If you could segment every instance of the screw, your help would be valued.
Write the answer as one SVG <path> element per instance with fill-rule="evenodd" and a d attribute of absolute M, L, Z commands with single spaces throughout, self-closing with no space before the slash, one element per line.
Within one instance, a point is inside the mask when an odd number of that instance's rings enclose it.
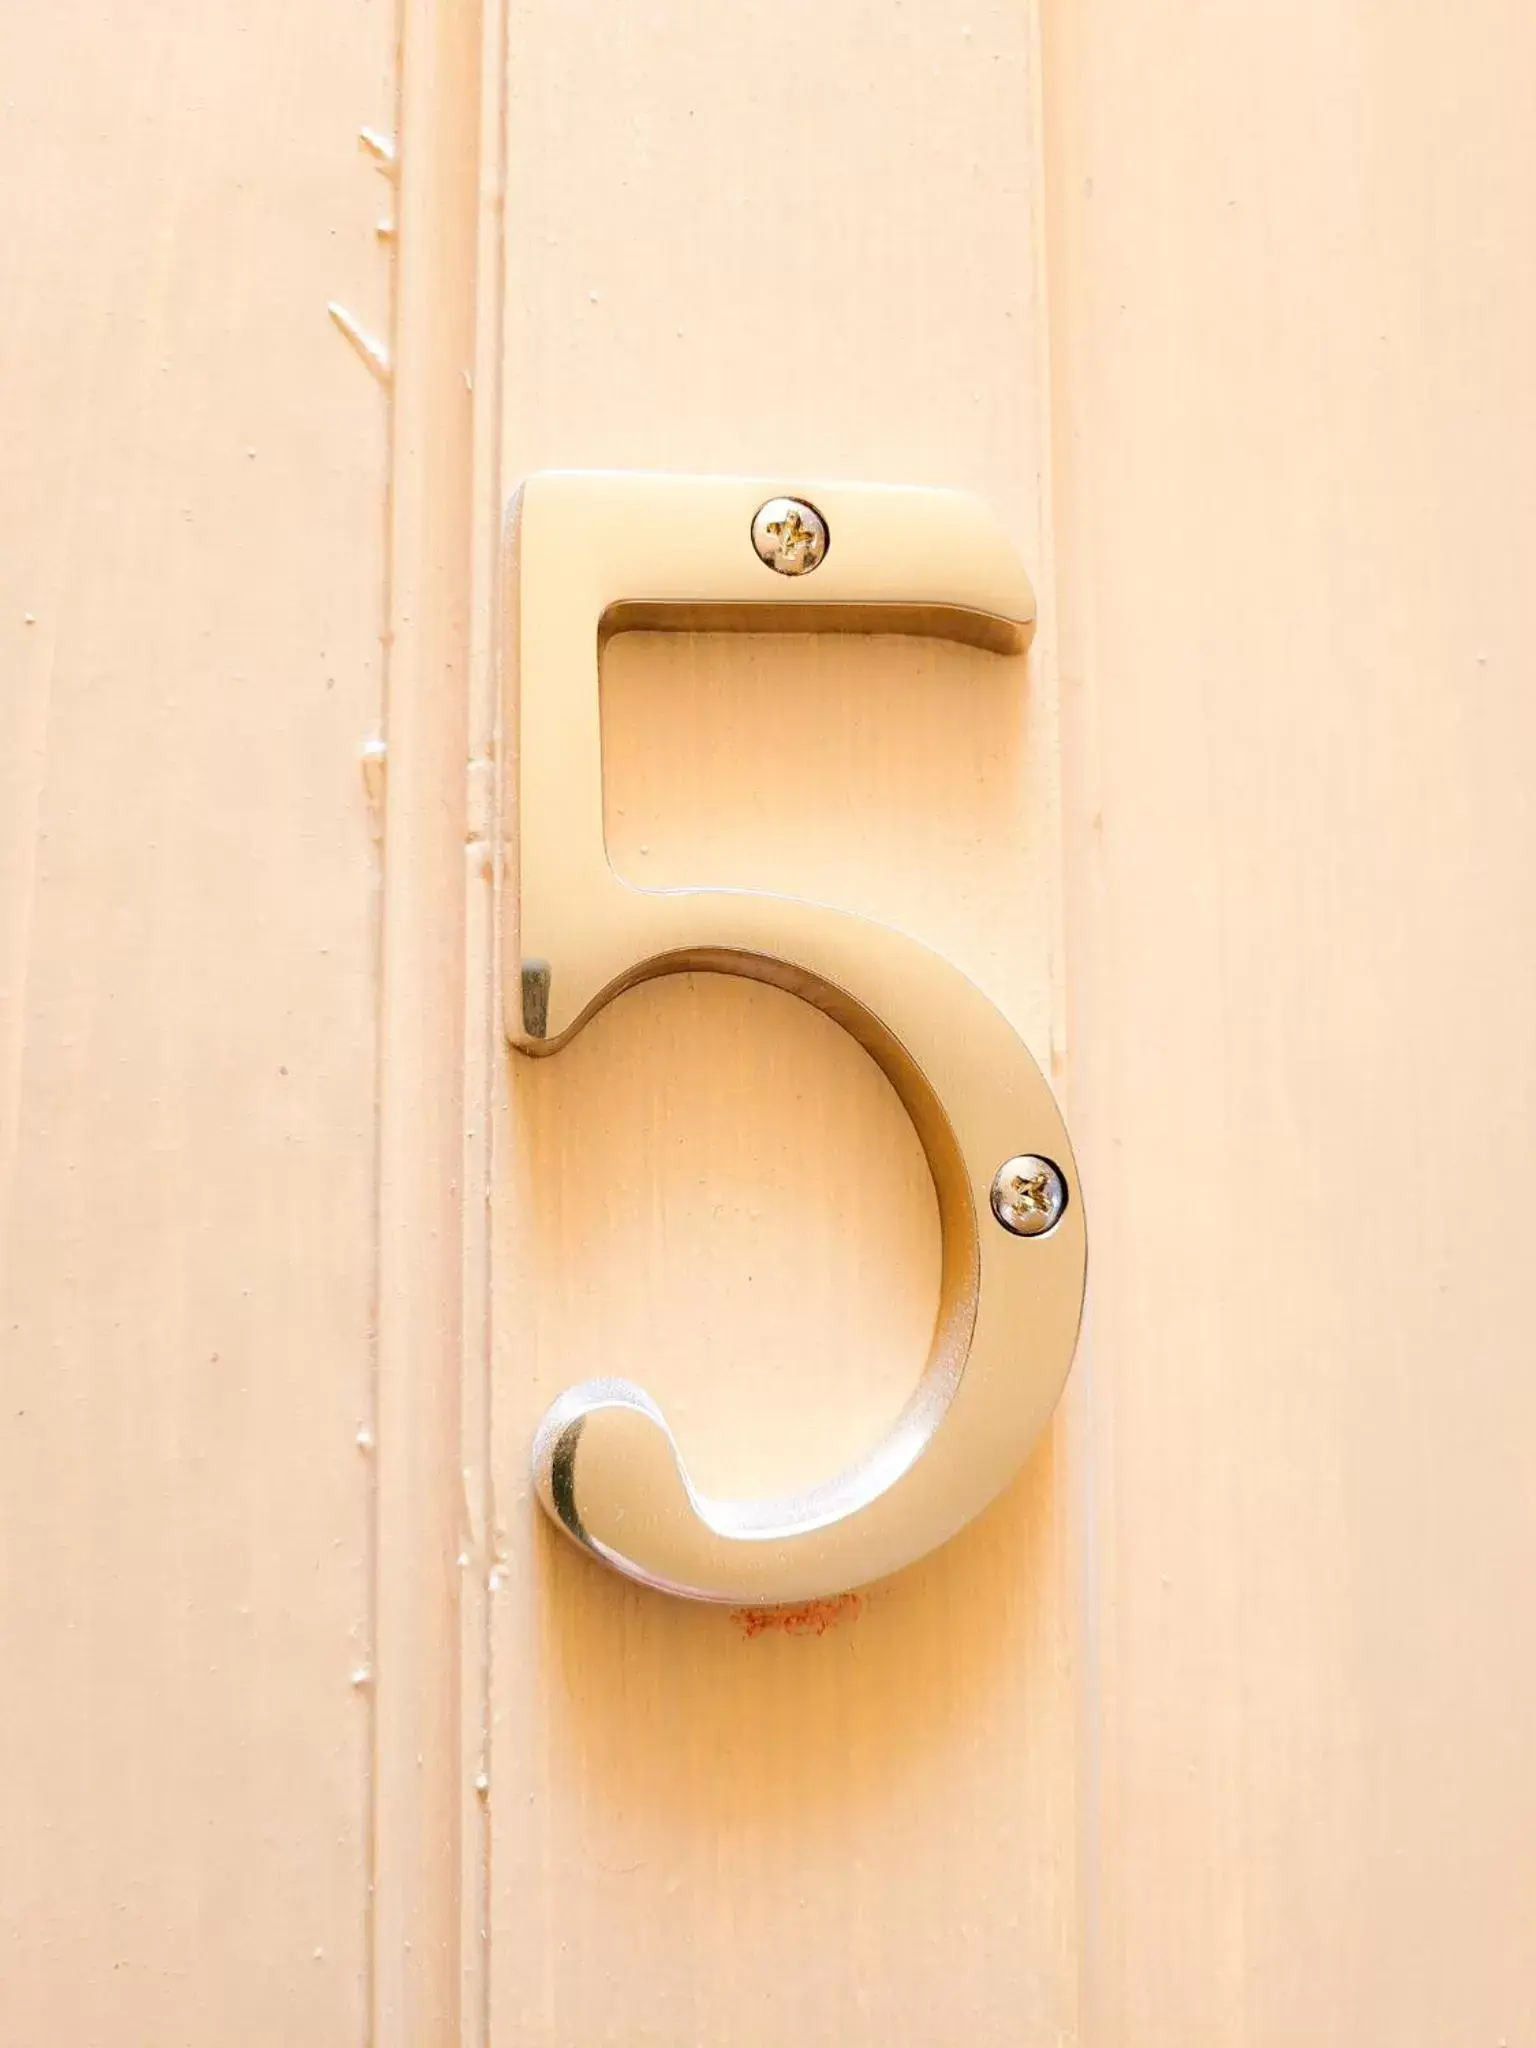
<path fill-rule="evenodd" d="M 1068 1204 L 1068 1192 L 1065 1178 L 1055 1163 L 1046 1158 L 1029 1154 L 1013 1156 L 1002 1164 L 994 1177 L 990 1193 L 991 1207 L 1000 1225 L 1014 1234 L 1029 1237 L 1043 1236 L 1057 1225 Z"/>
<path fill-rule="evenodd" d="M 811 504 L 797 499 L 777 496 L 759 507 L 751 527 L 753 546 L 763 563 L 778 573 L 789 576 L 805 575 L 818 567 L 826 555 L 830 539 L 824 518 Z"/>

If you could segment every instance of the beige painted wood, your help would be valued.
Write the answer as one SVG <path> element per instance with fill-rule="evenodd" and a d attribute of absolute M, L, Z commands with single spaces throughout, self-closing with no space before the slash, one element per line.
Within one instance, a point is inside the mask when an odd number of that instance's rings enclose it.
<path fill-rule="evenodd" d="M 1084 2038 L 1097 2043 L 1510 2043 L 1536 2038 L 1536 1655 L 1535 1318 L 1529 1296 L 1536 1025 L 1536 717 L 1530 623 L 1536 290 L 1525 254 L 1536 234 L 1535 20 L 1495 0 L 1422 11 L 1373 0 L 1161 13 L 1121 0 L 1060 0 L 1047 33 L 1067 755 L 1075 1131 L 1096 1191 L 1092 1343 L 1078 1391 L 1087 1581 L 1082 1733 Z"/>
<path fill-rule="evenodd" d="M 387 193 L 357 145 L 359 124 L 388 117 L 393 57 L 388 19 L 343 0 L 292 10 L 58 3 L 0 13 L 0 180 L 7 194 L 0 258 L 0 1636 L 0 2037 L 8 2042 L 329 2044 L 362 2038 L 367 2020 L 370 1703 L 370 1465 L 356 1438 L 370 1416 L 375 1280 L 378 856 L 359 755 L 380 720 L 386 404 L 376 379 L 325 316 L 332 298 L 387 334 L 389 266 L 373 227 Z"/>
<path fill-rule="evenodd" d="M 1412 40 L 1385 5 L 1168 24 L 1110 2 L 1050 17 L 1057 463 L 1067 520 L 1069 930 L 1078 1054 L 1071 1079 L 1100 1221 L 1094 1337 L 1066 1419 L 1071 1522 L 1038 1468 L 999 1525 L 818 1638 L 747 1637 L 588 1579 L 559 1552 L 530 1569 L 508 1501 L 528 1420 L 560 1357 L 658 1359 L 724 1486 L 801 1473 L 813 1440 L 842 1455 L 888 1382 L 863 1378 L 923 1299 L 917 1209 L 895 1210 L 899 1126 L 875 1175 L 877 1112 L 836 1058 L 708 988 L 656 991 L 522 1090 L 498 1187 L 517 1189 L 494 1387 L 506 1552 L 493 1697 L 492 2013 L 498 2039 L 809 2038 L 1026 2039 L 1053 2028 L 1094 2040 L 1519 2039 L 1528 2030 L 1534 1780 L 1528 1761 L 1530 1316 L 1519 1296 L 1532 1130 L 1528 663 L 1517 636 L 1528 523 L 1530 287 L 1509 258 L 1530 236 L 1529 31 L 1491 7 Z M 897 37 L 855 7 L 808 20 L 653 14 L 587 45 L 528 9 L 513 33 L 510 459 L 831 466 L 978 482 L 1014 504 L 1045 443 L 1015 423 L 1041 375 L 1038 307 L 1009 293 L 1034 216 L 1023 28 L 907 8 Z M 690 880 L 706 856 L 757 880 L 764 816 L 792 819 L 789 855 L 873 906 L 992 933 L 1021 871 L 978 899 L 968 835 L 992 750 L 945 782 L 950 697 L 910 761 L 856 693 L 893 672 L 881 654 L 632 642 L 616 650 L 608 687 L 613 845 L 637 875 Z M 839 1219 L 818 1271 L 804 1242 L 807 1211 Z M 915 851 L 932 773 L 948 832 Z M 822 1373 L 805 1329 L 830 1329 L 847 1364 Z M 996 1617 L 1009 1599 L 1041 1602 L 1022 1629 Z"/>
<path fill-rule="evenodd" d="M 1069 1550 L 1054 1441 L 994 1513 L 928 1564 L 859 1597 L 782 1622 L 665 1602 L 603 1574 L 556 1539 L 536 1514 L 525 1474 L 533 1426 L 559 1388 L 600 1368 L 634 1372 L 664 1404 L 702 1487 L 764 1493 L 825 1477 L 882 1434 L 923 1366 L 937 1293 L 937 1216 L 917 1142 L 887 1083 L 828 1021 L 778 991 L 701 976 L 649 985 L 620 999 L 554 1060 L 511 1067 L 493 1183 L 496 1272 L 491 1466 L 497 1503 L 489 1771 L 491 2039 L 533 2044 L 948 2041 L 1062 2038 L 1076 2026 Z M 1043 502 L 1048 394 L 1040 291 L 1040 139 L 1030 10 L 967 24 L 937 0 L 905 10 L 793 0 L 773 10 L 591 9 L 523 5 L 509 20 L 504 473 L 562 464 L 859 477 L 979 488 L 1000 510 L 1032 574 L 1051 575 Z M 649 882 L 718 882 L 830 897 L 937 944 L 1008 1008 L 1045 1064 L 1058 1052 L 1055 662 L 1045 636 L 1026 691 L 1017 664 L 941 645 L 626 635 L 608 649 L 604 697 L 609 847 L 622 871 Z"/>
<path fill-rule="evenodd" d="M 1532 708 L 1523 611 L 1533 471 L 1531 25 L 1490 0 L 1410 24 L 1389 0 L 1153 15 L 1122 0 L 1047 0 L 1042 70 L 1031 10 L 858 0 L 719 8 L 316 0 L 302 11 L 61 5 L 0 18 L 6 229 L 0 236 L 0 1641 L 0 2038 L 75 2043 L 867 2043 L 1521 2043 L 1534 2028 L 1532 1315 L 1520 1291 L 1532 1214 Z M 711 1488 L 772 1489 L 831 1470 L 876 1434 L 919 1367 L 937 1281 L 935 1219 L 916 1144 L 885 1084 L 828 1022 L 772 990 L 702 978 L 636 990 L 543 1068 L 511 1063 L 496 1018 L 497 524 L 516 476 L 554 461 L 844 474 L 977 487 L 1002 510 L 1044 600 L 1027 697 L 979 652 L 916 644 L 623 637 L 605 671 L 609 842 L 626 873 L 827 892 L 943 946 L 1008 1008 L 1066 1090 L 1095 1224 L 1091 1339 L 1054 1434 L 1007 1500 L 928 1566 L 785 1620 L 678 1608 L 605 1577 L 544 1530 L 525 1486 L 527 1436 L 551 1392 L 601 1362 L 644 1372 Z M 362 122 L 389 136 L 398 59 L 399 191 L 357 149 Z M 374 341 L 389 389 L 324 314 L 332 300 Z"/>
<path fill-rule="evenodd" d="M 461 1942 L 462 1903 L 479 1897 L 481 1852 L 464 1762 L 475 1757 L 480 1703 L 484 1663 L 475 1584 L 462 1573 L 466 1495 L 460 1446 L 473 1409 L 463 1368 L 478 1325 L 473 1261 L 483 1254 L 485 1195 L 465 1126 L 475 1117 L 464 1052 L 470 1031 L 486 1036 L 485 989 L 465 911 L 468 876 L 480 881 L 488 849 L 468 816 L 476 771 L 465 767 L 473 716 L 475 518 L 478 457 L 473 387 L 481 194 L 481 137 L 473 115 L 480 96 L 481 22 L 477 8 L 411 0 L 399 12 L 398 174 L 389 493 L 388 661 L 383 933 L 380 980 L 379 1289 L 376 1449 L 373 1861 L 371 1887 L 372 2042 L 390 2048 L 457 2039 L 465 2012 L 460 1954 L 476 1959 L 474 1941 Z"/>

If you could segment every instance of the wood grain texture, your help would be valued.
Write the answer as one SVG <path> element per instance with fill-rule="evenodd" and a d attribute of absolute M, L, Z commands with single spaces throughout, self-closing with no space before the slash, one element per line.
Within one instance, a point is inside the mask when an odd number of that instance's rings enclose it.
<path fill-rule="evenodd" d="M 357 147 L 357 126 L 388 112 L 392 56 L 388 18 L 347 0 L 288 10 L 59 3 L 0 19 L 6 229 L 0 239 L 0 684 L 5 740 L 0 749 L 0 1640 L 0 2039 L 159 2048 L 172 2041 L 329 2044 L 360 2038 L 366 2021 L 368 1693 L 352 1676 L 368 1660 L 370 1473 L 356 1436 L 370 1403 L 375 1244 L 377 857 L 358 759 L 379 718 L 386 408 L 378 385 L 325 317 L 336 298 L 371 326 L 387 317 L 387 267 L 373 233 L 380 183 Z"/>
<path fill-rule="evenodd" d="M 927 1566 L 782 1627 L 655 1598 L 602 1573 L 548 1534 L 526 1486 L 531 1430 L 554 1392 L 598 1368 L 630 1371 L 666 1403 L 704 1483 L 758 1491 L 817 1478 L 877 1437 L 920 1371 L 936 1298 L 936 1215 L 915 1141 L 888 1085 L 826 1020 L 772 990 L 700 976 L 632 991 L 549 1063 L 508 1065 L 495 1181 L 494 1473 L 499 1514 L 492 1630 L 490 2021 L 497 2044 L 932 2042 L 1063 2039 L 1076 2025 L 1070 1562 L 1054 1443 L 991 1515 Z M 862 477 L 976 487 L 1001 509 L 1033 574 L 1051 575 L 1043 498 L 1047 409 L 1031 12 L 995 10 L 970 22 L 935 4 L 624 9 L 536 3 L 509 17 L 506 474 L 559 464 Z M 612 856 L 636 880 L 736 883 L 829 896 L 941 946 L 1009 1009 L 1046 1065 L 1058 1049 L 1056 723 L 1051 643 L 1043 634 L 1026 687 L 1020 664 L 930 644 L 632 636 L 610 645 L 604 679 L 606 796 Z"/>
<path fill-rule="evenodd" d="M 1536 141 L 1528 106 L 1536 37 L 1530 12 L 1487 3 L 1409 16 L 1386 0 L 1186 11 L 1178 26 L 1121 0 L 1049 9 L 1053 331 L 1057 337 L 1075 1121 L 1097 1199 L 1093 1336 L 1080 1382 L 1089 1632 L 1083 1737 L 1085 2037 L 1103 2043 L 1523 2043 L 1535 2038 L 1536 1782 L 1531 1745 L 1536 1320 L 1529 1295 L 1536 1020 L 1536 721 L 1529 611 L 1536 417 L 1536 289 L 1522 256 L 1536 228 Z"/>

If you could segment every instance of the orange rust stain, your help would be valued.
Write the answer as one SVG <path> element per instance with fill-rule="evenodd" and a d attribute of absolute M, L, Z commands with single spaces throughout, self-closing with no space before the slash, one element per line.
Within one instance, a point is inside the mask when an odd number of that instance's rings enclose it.
<path fill-rule="evenodd" d="M 859 1593 L 848 1593 L 831 1598 L 815 1600 L 800 1605 L 765 1608 L 742 1608 L 733 1611 L 733 1617 L 749 1640 L 770 1631 L 799 1637 L 824 1635 L 829 1629 L 856 1618 L 862 1611 L 865 1601 Z"/>

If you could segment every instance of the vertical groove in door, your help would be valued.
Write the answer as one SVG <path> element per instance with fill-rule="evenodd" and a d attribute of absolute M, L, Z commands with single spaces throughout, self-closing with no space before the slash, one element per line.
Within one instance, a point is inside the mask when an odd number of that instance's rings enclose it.
<path fill-rule="evenodd" d="M 492 1736 L 491 1663 L 491 1579 L 503 1551 L 492 1465 L 492 1241 L 497 1081 L 506 1046 L 498 997 L 501 921 L 496 907 L 503 846 L 499 621 L 506 480 L 503 470 L 508 0 L 482 0 L 476 279 L 472 548 L 469 636 L 466 869 L 464 1224 L 464 1321 L 461 1426 L 464 1505 L 460 1584 L 462 1593 L 461 1804 L 464 1815 L 460 1903 L 461 2039 L 477 2048 L 490 2048 L 489 1954 Z"/>
<path fill-rule="evenodd" d="M 496 389 L 498 297 L 482 298 L 477 284 L 499 205 L 501 7 L 403 0 L 400 17 L 396 296 L 393 326 L 383 980 L 381 1037 L 374 1790 L 371 2025 L 376 2048 L 472 2037 L 484 2008 L 477 1902 L 484 1894 L 484 1826 L 472 1781 L 483 1770 L 485 1463 L 473 1448 L 484 1418 L 485 1071 L 489 1044 L 487 931 L 494 865 L 489 674 L 498 420 L 475 389 L 478 372 Z"/>

